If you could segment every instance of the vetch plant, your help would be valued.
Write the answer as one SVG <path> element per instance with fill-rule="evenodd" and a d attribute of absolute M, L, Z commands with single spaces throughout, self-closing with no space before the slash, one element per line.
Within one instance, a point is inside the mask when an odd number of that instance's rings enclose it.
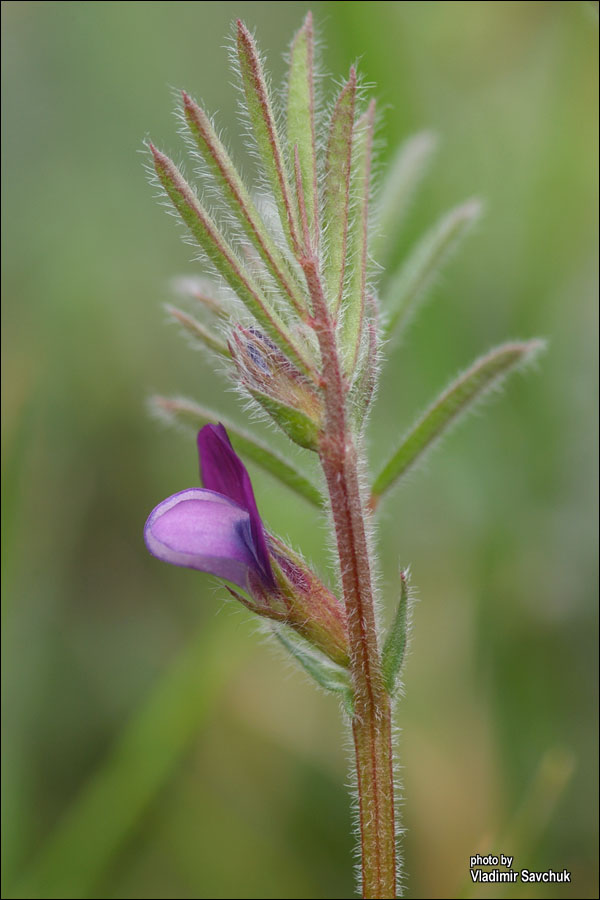
<path fill-rule="evenodd" d="M 400 571 L 397 608 L 386 634 L 379 619 L 374 557 L 375 513 L 380 500 L 451 426 L 510 372 L 529 362 L 542 346 L 537 340 L 503 344 L 482 357 L 453 382 L 406 433 L 369 489 L 366 476 L 365 427 L 381 373 L 382 352 L 415 314 L 434 276 L 480 213 L 477 200 L 459 205 L 436 224 L 389 276 L 385 273 L 407 205 L 435 146 L 431 134 L 416 135 L 401 148 L 374 204 L 371 194 L 375 103 L 366 99 L 353 68 L 327 113 L 323 111 L 315 93 L 313 26 L 310 12 L 291 44 L 285 101 L 281 109 L 269 86 L 254 39 L 244 24 L 238 21 L 233 55 L 242 89 L 242 109 L 260 169 L 260 185 L 253 189 L 244 182 L 209 116 L 186 92 L 181 96 L 183 130 L 212 210 L 167 156 L 150 143 L 154 172 L 161 190 L 190 233 L 213 280 L 193 284 L 190 291 L 201 317 L 170 306 L 170 313 L 197 342 L 226 365 L 247 406 L 268 418 L 295 444 L 318 457 L 324 478 L 322 488 L 264 442 L 190 400 L 155 397 L 153 406 L 171 420 L 196 426 L 203 487 L 192 487 L 161 502 L 150 515 L 144 534 L 149 551 L 162 560 L 219 576 L 238 600 L 267 621 L 282 645 L 322 688 L 339 694 L 352 731 L 360 840 L 360 885 L 364 898 L 398 897 L 398 788 L 395 784 L 392 717 L 407 643 L 409 591 L 407 570 Z M 304 560 L 264 527 L 242 457 L 252 460 L 306 500 L 333 525 L 339 591 L 336 597 Z"/>

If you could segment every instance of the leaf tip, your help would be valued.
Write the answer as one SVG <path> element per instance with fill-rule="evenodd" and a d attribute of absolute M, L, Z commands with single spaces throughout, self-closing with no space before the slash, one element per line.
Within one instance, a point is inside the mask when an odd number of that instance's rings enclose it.
<path fill-rule="evenodd" d="M 155 166 L 157 170 L 166 170 L 170 161 L 168 156 L 160 151 L 150 140 L 148 143 L 148 147 L 154 159 Z"/>
<path fill-rule="evenodd" d="M 548 341 L 543 338 L 533 338 L 526 342 L 524 346 L 526 347 L 528 355 L 536 355 L 539 353 L 545 352 L 548 348 Z"/>
<path fill-rule="evenodd" d="M 485 206 L 483 199 L 478 197 L 471 197 L 455 209 L 453 216 L 455 222 L 468 224 L 473 223 L 480 217 L 484 210 Z"/>
<path fill-rule="evenodd" d="M 243 21 L 239 17 L 236 21 L 238 44 L 239 45 L 251 50 L 253 43 L 252 35 Z"/>
<path fill-rule="evenodd" d="M 543 353 L 548 349 L 548 341 L 542 338 L 533 338 L 525 341 L 515 342 L 515 349 L 518 353 L 523 364 L 527 364 L 533 362 Z"/>
<path fill-rule="evenodd" d="M 434 130 L 425 130 L 418 133 L 412 138 L 413 147 L 418 151 L 422 153 L 433 152 L 437 147 L 439 143 L 439 136 Z"/>

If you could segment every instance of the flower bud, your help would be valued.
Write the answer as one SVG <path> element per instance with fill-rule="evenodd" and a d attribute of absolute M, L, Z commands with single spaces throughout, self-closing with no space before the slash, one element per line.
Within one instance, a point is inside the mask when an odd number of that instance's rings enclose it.
<path fill-rule="evenodd" d="M 256 328 L 246 328 L 236 325 L 229 343 L 231 354 L 236 364 L 242 385 L 294 442 L 307 449 L 316 449 L 323 416 L 322 401 L 313 383 L 284 354 L 269 338 Z"/>

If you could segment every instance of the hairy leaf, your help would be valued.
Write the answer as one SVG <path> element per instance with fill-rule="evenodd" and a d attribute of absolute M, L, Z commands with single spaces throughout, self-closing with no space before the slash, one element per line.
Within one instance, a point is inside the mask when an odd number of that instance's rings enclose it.
<path fill-rule="evenodd" d="M 309 230 L 315 244 L 318 242 L 318 205 L 314 83 L 314 45 L 312 15 L 309 10 L 301 29 L 297 33 L 291 45 L 287 103 L 287 133 L 290 157 L 293 157 L 295 147 L 297 149 L 304 199 Z"/>
<path fill-rule="evenodd" d="M 253 37 L 243 23 L 238 19 L 237 26 L 237 48 L 240 70 L 247 106 L 255 137 L 258 150 L 273 192 L 284 232 L 293 252 L 299 249 L 298 229 L 291 191 L 280 139 L 265 77 L 260 59 Z"/>
<path fill-rule="evenodd" d="M 289 353 L 304 371 L 311 371 L 311 365 L 304 355 L 303 351 L 296 346 L 282 320 L 241 263 L 234 251 L 202 205 L 193 190 L 170 159 L 151 144 L 157 174 L 171 202 L 210 261 L 272 339 Z"/>
<path fill-rule="evenodd" d="M 294 635 L 288 630 L 277 626 L 273 631 L 278 639 L 285 648 L 297 661 L 301 666 L 321 687 L 327 691 L 341 694 L 346 710 L 351 717 L 354 713 L 353 694 L 348 671 L 336 665 L 314 650 L 306 643 Z"/>
<path fill-rule="evenodd" d="M 395 616 L 385 640 L 382 652 L 382 672 L 386 689 L 392 697 L 396 691 L 397 683 L 405 659 L 408 637 L 408 572 L 405 570 L 400 572 L 400 596 Z"/>
<path fill-rule="evenodd" d="M 351 270 L 343 305 L 343 333 L 342 344 L 345 360 L 346 371 L 352 374 L 358 361 L 365 317 L 366 287 L 368 256 L 368 227 L 371 161 L 375 115 L 375 101 L 372 100 L 366 113 L 357 123 L 352 156 L 353 182 L 353 191 L 356 196 L 356 204 L 352 210 L 352 220 L 348 232 L 348 254 L 352 261 Z"/>
<path fill-rule="evenodd" d="M 267 268 L 299 312 L 306 308 L 301 289 L 285 258 L 275 243 L 264 223 L 251 196 L 206 113 L 187 93 L 183 92 L 184 112 L 188 128 L 222 192 L 223 196 L 243 227 L 246 234 L 260 255 Z"/>
<path fill-rule="evenodd" d="M 171 317 L 180 324 L 188 335 L 201 344 L 217 354 L 226 357 L 230 357 L 231 353 L 225 342 L 212 332 L 202 323 L 189 314 L 169 304 L 164 307 Z"/>
<path fill-rule="evenodd" d="M 424 298 L 435 277 L 480 214 L 482 205 L 476 200 L 471 200 L 454 209 L 447 214 L 422 238 L 390 280 L 383 299 L 383 307 L 387 315 L 386 336 L 389 337 L 407 324 Z"/>
<path fill-rule="evenodd" d="M 494 387 L 500 384 L 508 374 L 531 361 L 545 345 L 542 340 L 533 341 L 508 343 L 492 350 L 485 356 L 479 359 L 450 385 L 406 434 L 399 447 L 374 481 L 372 492 L 372 506 L 376 505 L 380 497 L 413 466 L 452 425 L 461 418 Z"/>
<path fill-rule="evenodd" d="M 323 216 L 326 227 L 327 244 L 324 263 L 325 282 L 328 302 L 334 310 L 338 310 L 342 299 L 347 248 L 347 234 L 349 209 L 352 142 L 356 93 L 356 71 L 351 67 L 348 81 L 342 90 L 335 105 L 330 123 L 326 159 L 324 190 Z"/>
<path fill-rule="evenodd" d="M 426 172 L 437 143 L 435 135 L 430 132 L 421 132 L 411 137 L 400 146 L 390 165 L 389 171 L 381 186 L 377 215 L 377 232 L 372 243 L 372 253 L 377 262 L 386 267 L 394 255 L 399 239 L 400 231 L 414 194 Z"/>

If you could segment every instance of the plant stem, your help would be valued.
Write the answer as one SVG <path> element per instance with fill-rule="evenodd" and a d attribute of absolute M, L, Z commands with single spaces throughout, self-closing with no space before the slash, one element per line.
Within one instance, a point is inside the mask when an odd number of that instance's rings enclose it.
<path fill-rule="evenodd" d="M 363 898 L 396 898 L 396 853 L 391 711 L 390 700 L 384 686 L 378 649 L 370 555 L 365 525 L 365 511 L 360 494 L 358 453 L 354 437 L 348 426 L 345 401 L 347 390 L 337 351 L 335 326 L 326 303 L 315 258 L 310 256 L 302 261 L 313 305 L 314 327 L 320 345 L 326 420 L 320 447 L 320 459 L 328 487 L 335 530 L 344 598 L 347 612 L 355 711 L 352 723 L 355 752 L 360 818 L 362 893 Z"/>

